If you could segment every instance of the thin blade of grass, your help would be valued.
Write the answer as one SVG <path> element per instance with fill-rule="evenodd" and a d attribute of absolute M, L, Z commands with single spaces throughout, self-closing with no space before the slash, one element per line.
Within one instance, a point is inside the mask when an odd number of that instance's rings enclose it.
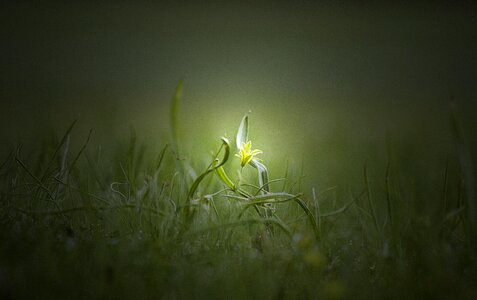
<path fill-rule="evenodd" d="M 86 140 L 77 154 L 70 165 L 69 168 L 68 174 L 71 174 L 72 171 L 77 162 L 86 148 L 89 143 L 93 131 L 94 130 L 90 129 Z"/>
<path fill-rule="evenodd" d="M 74 127 L 77 122 L 76 118 L 70 125 L 64 134 L 53 154 L 47 164 L 47 167 L 43 173 L 39 178 L 40 182 L 44 182 L 43 181 L 50 170 L 50 168 L 53 164 L 53 162 L 60 150 L 70 134 Z"/>
<path fill-rule="evenodd" d="M 158 156 L 156 160 L 154 173 L 158 171 L 162 165 L 163 161 L 166 151 L 169 146 L 170 145 L 166 144 L 161 151 Z"/>

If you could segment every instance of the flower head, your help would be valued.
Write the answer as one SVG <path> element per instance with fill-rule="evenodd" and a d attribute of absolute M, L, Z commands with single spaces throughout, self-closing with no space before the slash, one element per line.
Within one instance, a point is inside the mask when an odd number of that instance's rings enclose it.
<path fill-rule="evenodd" d="M 240 159 L 241 166 L 243 167 L 247 164 L 257 155 L 263 153 L 262 151 L 257 149 L 251 150 L 252 146 L 251 145 L 251 140 L 247 142 L 242 144 L 239 150 L 239 154 L 235 154 L 235 156 L 239 157 Z"/>

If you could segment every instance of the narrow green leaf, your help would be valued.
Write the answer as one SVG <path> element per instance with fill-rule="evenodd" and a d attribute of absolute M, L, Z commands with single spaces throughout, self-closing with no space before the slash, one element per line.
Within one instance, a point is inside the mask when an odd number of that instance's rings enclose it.
<path fill-rule="evenodd" d="M 242 119 L 240 124 L 239 127 L 236 138 L 236 143 L 237 149 L 240 149 L 242 143 L 246 143 L 248 140 L 248 132 L 249 128 L 248 121 L 248 117 L 246 114 Z"/>
<path fill-rule="evenodd" d="M 230 145 L 228 139 L 224 137 L 221 138 L 223 144 L 222 145 L 224 148 L 224 155 L 221 161 L 217 157 L 217 155 L 211 165 L 207 168 L 207 170 L 197 177 L 195 181 L 193 183 L 189 190 L 188 197 L 188 202 L 192 198 L 197 188 L 202 180 L 211 172 L 215 170 L 220 167 L 226 163 L 230 155 Z"/>
<path fill-rule="evenodd" d="M 57 155 L 68 138 L 75 125 L 77 121 L 78 120 L 74 120 L 70 125 L 66 132 L 64 134 L 61 140 L 47 164 L 47 167 L 43 173 L 40 177 L 40 182 L 43 182 L 50 170 Z"/>
<path fill-rule="evenodd" d="M 73 171 L 73 169 L 76 163 L 79 159 L 86 148 L 90 140 L 93 131 L 94 130 L 90 129 L 89 133 L 85 142 L 82 146 L 80 150 L 69 167 L 68 175 L 69 174 Z"/>
<path fill-rule="evenodd" d="M 162 164 L 163 160 L 164 157 L 167 149 L 169 145 L 167 143 L 163 148 L 161 152 L 159 154 L 156 160 L 155 167 L 154 173 L 155 172 L 157 172 L 160 168 Z"/>
<path fill-rule="evenodd" d="M 225 171 L 222 166 L 221 166 L 216 169 L 216 172 L 218 176 L 228 187 L 234 191 L 236 190 L 236 186 L 235 185 L 227 175 Z"/>
<path fill-rule="evenodd" d="M 263 198 L 254 197 L 252 197 L 256 199 L 249 202 L 245 202 L 244 205 L 246 206 L 257 205 L 278 203 L 282 203 L 290 201 L 295 199 L 301 196 L 301 194 L 295 195 L 288 195 L 288 193 L 286 198 L 283 198 L 284 195 L 280 195 L 277 197 L 272 194 L 268 194 L 270 195 L 261 195 L 263 196 L 267 196 Z M 282 198 L 284 199 L 279 199 Z"/>
<path fill-rule="evenodd" d="M 258 173 L 259 186 L 263 187 L 262 193 L 266 194 L 270 192 L 269 182 L 268 171 L 265 165 L 261 163 L 258 160 L 254 159 L 250 162 L 250 165 L 257 169 Z"/>
<path fill-rule="evenodd" d="M 315 217 L 306 203 L 300 198 L 296 198 L 294 199 L 293 199 L 304 211 L 308 217 L 309 220 L 312 225 L 313 230 L 315 235 L 316 240 L 320 240 L 320 231 L 317 223 Z"/>

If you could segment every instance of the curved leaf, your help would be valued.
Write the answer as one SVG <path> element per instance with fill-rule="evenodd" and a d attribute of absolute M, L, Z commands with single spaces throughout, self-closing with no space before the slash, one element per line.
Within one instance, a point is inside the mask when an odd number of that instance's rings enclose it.
<path fill-rule="evenodd" d="M 228 187 L 234 191 L 236 191 L 236 186 L 228 176 L 222 166 L 221 166 L 216 169 L 216 172 L 218 176 Z"/>
<path fill-rule="evenodd" d="M 226 163 L 230 155 L 230 145 L 228 139 L 224 137 L 221 137 L 222 143 L 225 152 L 223 157 L 221 161 L 217 158 L 218 154 L 217 152 L 217 155 L 212 163 L 207 169 L 207 170 L 200 175 L 196 179 L 191 186 L 188 193 L 188 202 L 192 198 L 197 188 L 202 180 L 210 173 L 220 167 Z"/>
<path fill-rule="evenodd" d="M 258 176 L 259 184 L 262 188 L 263 186 L 262 193 L 265 194 L 270 192 L 269 182 L 268 171 L 265 165 L 261 163 L 258 160 L 254 159 L 250 162 L 250 165 L 257 169 L 258 173 Z"/>

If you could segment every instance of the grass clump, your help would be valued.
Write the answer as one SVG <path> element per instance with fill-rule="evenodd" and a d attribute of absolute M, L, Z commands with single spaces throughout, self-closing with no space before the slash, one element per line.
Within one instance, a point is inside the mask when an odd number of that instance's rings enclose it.
<path fill-rule="evenodd" d="M 477 297 L 474 234 L 469 189 L 474 183 L 464 160 L 471 158 L 470 152 L 460 149 L 455 159 L 450 156 L 436 180 L 416 176 L 428 170 L 403 171 L 391 146 L 383 176 L 376 175 L 371 161 L 365 165 L 357 190 L 349 189 L 346 197 L 336 198 L 338 187 L 289 192 L 297 186 L 290 177 L 271 179 L 266 162 L 258 160 L 259 151 L 252 150 L 249 138 L 249 116 L 242 118 L 235 137 L 235 148 L 225 136 L 220 139 L 221 144 L 201 173 L 191 172 L 191 161 L 179 146 L 177 117 L 182 84 L 180 84 L 173 99 L 172 120 L 172 143 L 157 149 L 140 143 L 132 130 L 130 141 L 117 148 L 113 159 L 102 157 L 100 149 L 89 145 L 90 137 L 75 151 L 71 145 L 75 123 L 55 142 L 35 151 L 27 152 L 19 146 L 2 160 L 0 169 L 0 298 L 168 298 L 220 298 L 253 299 L 300 298 L 311 299 L 374 298 L 472 298 Z M 460 130 L 456 135 L 458 147 L 463 147 Z"/>

